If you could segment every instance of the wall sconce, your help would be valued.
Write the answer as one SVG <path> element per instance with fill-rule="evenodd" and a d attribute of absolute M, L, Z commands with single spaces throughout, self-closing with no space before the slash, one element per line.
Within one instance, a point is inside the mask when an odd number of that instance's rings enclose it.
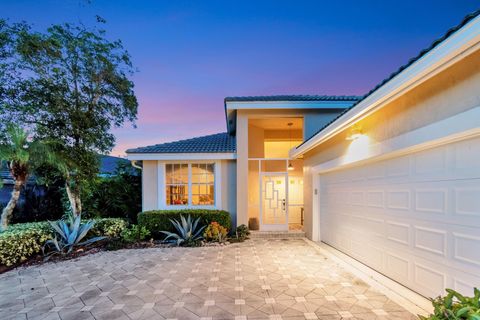
<path fill-rule="evenodd" d="M 361 137 L 363 134 L 363 133 L 360 127 L 357 127 L 353 126 L 346 138 L 346 140 L 352 141 L 357 139 Z"/>

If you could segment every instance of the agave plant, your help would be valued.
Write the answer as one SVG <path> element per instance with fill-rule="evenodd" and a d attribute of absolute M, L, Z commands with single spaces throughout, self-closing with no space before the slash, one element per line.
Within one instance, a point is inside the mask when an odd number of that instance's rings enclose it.
<path fill-rule="evenodd" d="M 189 215 L 186 220 L 181 214 L 180 217 L 181 221 L 173 219 L 169 219 L 177 231 L 177 233 L 170 232 L 166 231 L 160 231 L 168 236 L 164 239 L 167 240 L 172 238 L 174 242 L 178 245 L 185 244 L 190 245 L 202 239 L 203 239 L 202 234 L 203 231 L 206 226 L 199 226 L 200 218 L 198 218 L 194 221 L 192 221 L 192 217 Z"/>
<path fill-rule="evenodd" d="M 84 223 L 81 222 L 81 215 L 74 216 L 72 215 L 68 217 L 67 221 L 63 220 L 59 220 L 54 222 L 48 221 L 56 233 L 54 239 L 48 240 L 46 242 L 42 249 L 45 256 L 45 249 L 53 250 L 46 255 L 47 260 L 52 254 L 61 254 L 63 255 L 71 253 L 74 248 L 88 245 L 107 238 L 103 236 L 94 237 L 84 241 L 82 240 L 92 228 L 94 225 L 93 219 Z"/>

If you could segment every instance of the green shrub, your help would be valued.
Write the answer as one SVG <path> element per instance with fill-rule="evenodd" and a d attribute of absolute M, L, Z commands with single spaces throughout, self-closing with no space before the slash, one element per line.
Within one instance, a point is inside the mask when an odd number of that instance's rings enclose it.
<path fill-rule="evenodd" d="M 248 237 L 250 234 L 250 232 L 247 226 L 243 224 L 236 228 L 236 234 L 235 232 L 236 237 L 239 241 L 243 241 L 248 238 Z"/>
<path fill-rule="evenodd" d="M 186 209 L 184 210 L 157 210 L 141 212 L 138 216 L 138 225 L 147 227 L 145 228 L 150 231 L 152 236 L 157 239 L 165 237 L 160 233 L 162 231 L 177 232 L 169 219 L 174 219 L 180 222 L 180 215 L 188 216 L 190 215 L 193 219 L 200 218 L 200 225 L 208 225 L 212 222 L 216 221 L 222 226 L 230 230 L 231 226 L 231 219 L 230 215 L 227 211 L 217 210 L 195 209 Z"/>
<path fill-rule="evenodd" d="M 420 316 L 420 320 L 460 320 L 464 319 L 471 320 L 480 320 L 480 290 L 474 287 L 474 297 L 466 297 L 451 289 L 446 289 L 447 293 L 446 297 L 438 297 L 432 300 L 432 304 L 434 308 L 434 313 L 427 317 Z"/>
<path fill-rule="evenodd" d="M 209 224 L 205 230 L 204 235 L 205 240 L 210 241 L 220 242 L 224 242 L 226 238 L 228 231 L 225 227 L 222 226 L 218 223 L 214 221 Z"/>
<path fill-rule="evenodd" d="M 33 223 L 13 224 L 8 227 L 8 229 L 0 233 L 0 265 L 11 266 L 24 261 L 33 255 L 41 252 L 42 247 L 46 241 L 53 238 L 53 231 L 48 222 L 35 222 Z"/>
<path fill-rule="evenodd" d="M 127 243 L 132 243 L 139 242 L 144 240 L 150 235 L 150 231 L 148 230 L 143 226 L 135 225 L 131 225 L 130 227 L 123 230 L 121 234 L 121 239 Z"/>
<path fill-rule="evenodd" d="M 89 191 L 82 197 L 84 212 L 90 214 L 90 217 L 101 217 L 108 218 L 113 217 L 126 219 L 131 223 L 136 223 L 137 215 L 141 210 L 141 171 L 132 167 L 128 161 L 118 161 L 114 174 L 109 176 L 99 177 L 89 182 Z"/>
<path fill-rule="evenodd" d="M 121 233 L 127 228 L 128 224 L 124 219 L 118 218 L 102 218 L 98 219 L 94 219 L 95 221 L 94 226 L 88 236 L 106 236 L 112 238 L 120 237 Z"/>

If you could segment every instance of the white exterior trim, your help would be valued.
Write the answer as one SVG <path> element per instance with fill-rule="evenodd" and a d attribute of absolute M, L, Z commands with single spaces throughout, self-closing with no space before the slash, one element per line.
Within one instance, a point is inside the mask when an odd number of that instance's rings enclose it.
<path fill-rule="evenodd" d="M 320 215 L 320 175 L 314 174 L 312 177 L 312 184 L 311 188 L 312 195 L 311 200 L 312 198 L 312 217 L 311 215 L 313 229 L 312 227 L 312 233 L 311 237 L 313 241 L 321 241 L 321 234 L 320 230 L 321 230 L 320 226 L 321 222 Z"/>
<path fill-rule="evenodd" d="M 451 117 L 403 134 L 388 140 L 383 141 L 373 145 L 368 146 L 369 150 L 369 155 L 364 158 L 348 162 L 346 155 L 317 165 L 312 168 L 313 174 L 318 174 L 338 170 L 372 161 L 382 160 L 439 146 L 457 141 L 475 137 L 480 135 L 480 106 L 479 106 Z"/>
<path fill-rule="evenodd" d="M 192 179 L 191 178 L 191 164 L 208 162 L 209 164 L 213 161 L 200 161 L 196 160 L 190 161 L 175 160 L 169 161 L 157 161 L 158 175 L 158 182 L 157 180 L 158 188 L 158 210 L 193 209 L 215 209 L 222 210 L 221 179 L 222 174 L 221 161 L 214 161 L 214 205 L 166 205 L 166 184 L 165 165 L 171 163 L 184 163 L 189 164 L 188 177 L 189 202 L 191 202 Z"/>
<path fill-rule="evenodd" d="M 181 161 L 188 160 L 186 161 L 195 160 L 215 160 L 232 159 L 236 159 L 236 153 L 230 153 L 135 153 L 127 154 L 127 160 L 162 160 Z"/>
<path fill-rule="evenodd" d="M 157 180 L 158 189 L 157 187 L 158 192 L 158 196 L 157 194 L 158 199 L 157 204 L 158 202 L 158 209 L 165 209 L 167 208 L 166 201 L 166 186 L 165 181 L 166 177 L 165 175 L 166 173 L 165 162 L 157 161 L 157 165 L 158 169 L 157 175 L 158 181 Z"/>
<path fill-rule="evenodd" d="M 362 101 L 355 107 L 335 121 L 333 125 L 318 133 L 312 138 L 297 149 L 290 150 L 290 156 L 294 158 L 298 158 L 308 151 L 329 139 L 345 129 L 376 111 L 377 111 L 393 100 L 411 90 L 419 85 L 480 48 L 480 16 L 471 21 L 421 58 Z"/>
<path fill-rule="evenodd" d="M 235 101 L 227 102 L 226 105 L 227 110 L 259 109 L 344 109 L 351 106 L 356 100 L 344 101 L 283 101 Z"/>

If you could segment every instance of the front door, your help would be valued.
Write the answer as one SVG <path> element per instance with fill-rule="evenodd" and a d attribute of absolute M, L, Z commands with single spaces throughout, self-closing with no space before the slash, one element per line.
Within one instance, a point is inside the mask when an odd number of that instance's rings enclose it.
<path fill-rule="evenodd" d="M 261 208 L 260 217 L 260 230 L 265 231 L 281 231 L 288 230 L 288 209 L 287 198 L 288 192 L 287 173 L 262 173 L 260 181 Z"/>

